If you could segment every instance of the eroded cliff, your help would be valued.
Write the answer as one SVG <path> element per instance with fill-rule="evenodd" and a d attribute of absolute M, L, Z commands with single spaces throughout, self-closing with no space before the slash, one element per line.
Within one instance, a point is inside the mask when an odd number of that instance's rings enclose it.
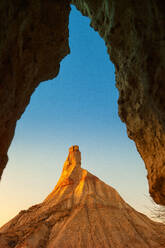
<path fill-rule="evenodd" d="M 81 12 L 81 13 L 90 17 L 91 21 L 91 25 L 100 35 L 105 41 L 110 58 L 115 65 L 116 71 L 116 85 L 119 91 L 119 114 L 122 121 L 126 123 L 128 136 L 135 141 L 137 148 L 145 163 L 148 174 L 149 187 L 150 193 L 154 200 L 158 203 L 165 204 L 165 114 L 164 85 L 165 71 L 165 4 L 163 0 L 148 1 L 114 0 L 95 1 L 89 0 L 71 0 Z M 0 175 L 7 162 L 7 151 L 13 136 L 16 123 L 25 109 L 30 99 L 31 94 L 40 82 L 54 77 L 58 74 L 60 60 L 69 52 L 68 41 L 68 31 L 69 1 L 59 0 L 51 1 L 31 0 L 22 2 L 21 0 L 13 1 L 8 1 L 2 0 L 0 4 L 0 80 L 1 84 L 0 95 Z"/>
<path fill-rule="evenodd" d="M 14 1 L 10 1 L 2 0 L 0 3 L 0 178 L 7 161 L 7 152 L 15 131 L 16 122 L 21 116 L 29 102 L 33 92 L 40 82 L 56 77 L 59 71 L 60 62 L 69 52 L 68 38 L 69 34 L 68 29 L 69 14 L 70 10 L 69 2 L 64 0 L 52 1 L 29 0 L 24 1 L 20 0 Z"/>
<path fill-rule="evenodd" d="M 0 248 L 8 248 L 12 247 L 19 248 L 55 248 L 68 248 L 72 247 L 81 248 L 126 248 L 164 248 L 165 242 L 165 225 L 151 221 L 150 219 L 131 208 L 120 196 L 117 191 L 103 182 L 98 178 L 87 171 L 81 168 L 81 154 L 78 146 L 74 146 L 69 149 L 68 158 L 64 164 L 61 176 L 57 184 L 51 194 L 45 199 L 43 203 L 34 206 L 25 211 L 21 211 L 19 214 L 0 229 Z"/>
<path fill-rule="evenodd" d="M 135 141 L 136 146 L 144 161 L 147 169 L 150 194 L 157 203 L 165 204 L 165 107 L 165 97 L 164 99 L 165 85 L 164 81 L 165 75 L 165 5 L 163 1 L 132 1 L 128 0 L 124 1 L 106 1 L 74 0 L 72 1 L 83 14 L 90 17 L 91 21 L 91 25 L 100 35 L 105 41 L 110 57 L 115 66 L 116 72 L 116 85 L 119 91 L 119 98 L 118 102 L 119 110 L 119 115 L 122 121 L 126 123 L 128 136 Z"/>

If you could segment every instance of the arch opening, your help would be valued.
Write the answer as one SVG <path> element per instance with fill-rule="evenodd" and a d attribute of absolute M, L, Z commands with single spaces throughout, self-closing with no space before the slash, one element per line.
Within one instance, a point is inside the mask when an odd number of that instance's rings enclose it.
<path fill-rule="evenodd" d="M 118 94 L 114 84 L 114 69 L 109 60 L 103 40 L 93 30 L 88 28 L 89 24 L 89 20 L 83 17 L 72 7 L 70 27 L 71 36 L 74 36 L 70 42 L 71 50 L 71 54 L 63 60 L 59 76 L 55 79 L 46 83 L 41 84 L 32 97 L 31 103 L 19 122 L 17 128 L 16 136 L 10 151 L 10 156 L 11 160 L 1 183 L 1 195 L 4 206 L 1 205 L 2 213 L 6 208 L 7 202 L 12 200 L 16 201 L 17 211 L 43 200 L 54 186 L 58 178 L 68 147 L 74 143 L 78 143 L 82 149 L 84 167 L 117 189 L 131 205 L 140 210 L 145 212 L 143 205 L 148 205 L 150 202 L 145 199 L 144 194 L 147 194 L 147 183 L 144 177 L 144 166 L 141 166 L 142 161 L 138 155 L 134 145 L 126 136 L 125 127 L 118 118 L 117 109 L 117 103 Z M 139 182 L 136 182 L 136 188 L 130 193 L 130 185 L 133 185 L 139 174 Z M 26 197 L 27 201 L 20 204 L 20 199 Z M 19 191 L 21 185 L 27 188 Z M 10 214 L 15 216 L 15 211 Z M 79 30 L 76 34 L 75 30 Z"/>

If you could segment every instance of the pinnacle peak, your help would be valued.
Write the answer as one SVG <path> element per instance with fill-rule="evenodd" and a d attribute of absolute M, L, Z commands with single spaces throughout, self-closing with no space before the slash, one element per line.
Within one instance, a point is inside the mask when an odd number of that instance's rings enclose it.
<path fill-rule="evenodd" d="M 74 145 L 69 148 L 69 152 L 75 151 L 79 151 L 79 146 L 78 145 Z"/>
<path fill-rule="evenodd" d="M 81 152 L 79 151 L 79 147 L 78 145 L 74 145 L 69 148 L 69 153 L 68 157 L 66 161 L 73 165 L 73 164 L 76 165 L 81 165 Z"/>
<path fill-rule="evenodd" d="M 51 194 L 50 193 L 43 203 L 33 206 L 29 209 L 21 212 L 14 218 L 0 229 L 0 248 L 10 248 L 12 243 L 16 247 L 31 247 L 35 248 L 39 247 L 43 244 L 45 248 L 52 247 L 60 248 L 63 247 L 75 247 L 79 248 L 86 247 L 113 247 L 123 248 L 127 247 L 132 248 L 147 247 L 158 248 L 164 248 L 165 240 L 165 225 L 158 223 L 152 221 L 143 214 L 141 214 L 128 205 L 113 188 L 103 182 L 98 178 L 80 167 L 81 155 L 78 146 L 74 146 L 69 149 L 69 154 L 64 166 L 62 174 L 57 184 Z"/>
<path fill-rule="evenodd" d="M 74 184 L 73 183 L 78 184 L 80 179 L 82 175 L 81 160 L 81 152 L 79 151 L 79 147 L 78 145 L 74 145 L 69 148 L 69 153 L 65 162 L 64 163 L 62 172 L 59 180 L 53 191 L 51 192 L 45 200 L 45 201 L 49 200 L 54 199 L 54 195 L 56 195 L 57 191 L 58 191 L 62 188 L 60 187 L 64 188 L 66 186 Z M 70 190 L 72 190 L 71 187 Z"/>

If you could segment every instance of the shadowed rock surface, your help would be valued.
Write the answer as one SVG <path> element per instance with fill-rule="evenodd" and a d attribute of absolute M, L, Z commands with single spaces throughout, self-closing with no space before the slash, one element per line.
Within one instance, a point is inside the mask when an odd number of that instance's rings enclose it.
<path fill-rule="evenodd" d="M 104 183 L 98 178 L 87 171 L 81 168 L 81 154 L 78 146 L 74 146 L 69 149 L 68 158 L 64 164 L 61 176 L 57 184 L 51 194 L 41 203 L 19 213 L 19 214 L 0 229 L 0 248 L 11 248 L 9 247 L 20 248 L 69 248 L 73 247 L 80 248 L 124 248 L 128 247 L 141 248 L 165 248 L 165 225 L 151 221 L 148 217 L 136 211 L 125 202 L 120 196 L 115 189 Z"/>
<path fill-rule="evenodd" d="M 68 1 L 62 0 L 49 0 L 45 1 L 33 0 L 18 0 L 14 1 L 8 0 L 1 0 L 0 3 L 0 178 L 8 160 L 7 153 L 9 146 L 13 138 L 16 124 L 16 122 L 21 116 L 29 102 L 32 94 L 40 82 L 56 77 L 59 71 L 60 66 L 60 62 L 69 52 L 68 36 L 69 36 L 68 28 L 70 7 Z"/>
<path fill-rule="evenodd" d="M 126 123 L 128 136 L 135 141 L 137 148 L 145 163 L 148 173 L 149 191 L 154 200 L 158 203 L 165 204 L 165 99 L 164 95 L 165 89 L 165 85 L 164 81 L 165 75 L 165 0 L 141 0 L 137 1 L 125 0 L 102 0 L 72 0 L 72 3 L 80 10 L 82 14 L 90 17 L 91 21 L 91 25 L 100 35 L 105 41 L 111 59 L 115 66 L 116 72 L 116 85 L 119 91 L 119 114 L 122 121 Z M 20 0 L 1 0 L 0 5 L 0 178 L 7 161 L 7 152 L 13 137 L 16 124 L 16 122 L 21 116 L 29 102 L 31 95 L 40 82 L 54 77 L 58 74 L 60 61 L 69 53 L 68 38 L 68 26 L 70 6 L 69 5 L 70 1 L 64 0 L 49 0 L 45 1 L 37 0 L 28 0 L 24 1 Z"/>
<path fill-rule="evenodd" d="M 145 1 L 141 0 L 137 1 L 124 0 L 114 1 L 116 0 L 107 1 L 75 0 L 71 0 L 83 14 L 90 17 L 91 21 L 91 25 L 100 35 L 105 41 L 110 57 L 115 66 L 116 82 L 116 86 L 119 91 L 118 107 L 121 120 L 126 123 L 128 136 L 135 141 L 137 148 L 145 163 L 148 174 L 149 190 L 152 197 L 158 203 L 165 204 L 165 93 L 165 10 L 165 1 L 157 0 L 153 1 L 149 0 Z"/>

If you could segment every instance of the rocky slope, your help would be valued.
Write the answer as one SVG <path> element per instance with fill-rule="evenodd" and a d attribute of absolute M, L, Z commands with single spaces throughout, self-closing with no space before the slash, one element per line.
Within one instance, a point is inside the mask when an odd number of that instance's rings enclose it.
<path fill-rule="evenodd" d="M 51 248 L 69 248 L 73 247 L 80 248 L 124 248 L 128 247 L 141 248 L 165 248 L 165 225 L 154 222 L 142 214 L 136 211 L 126 203 L 114 189 L 103 182 L 98 178 L 87 171 L 81 168 L 81 156 L 78 145 L 70 148 L 68 157 L 63 168 L 62 174 L 56 186 L 50 195 L 45 199 L 43 203 L 34 206 L 25 211 L 21 211 L 18 215 L 0 229 L 0 248 Z"/>

